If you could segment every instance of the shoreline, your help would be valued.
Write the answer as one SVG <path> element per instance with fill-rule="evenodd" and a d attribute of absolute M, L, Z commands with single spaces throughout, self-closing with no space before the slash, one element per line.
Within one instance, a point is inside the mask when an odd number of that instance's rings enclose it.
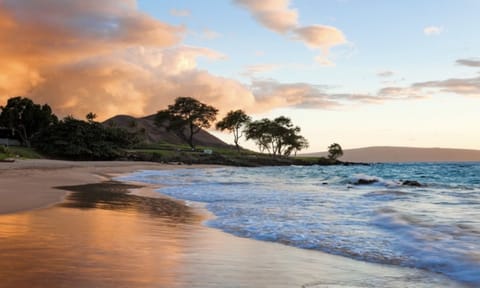
<path fill-rule="evenodd" d="M 277 243 L 238 237 L 216 229 L 207 227 L 200 222 L 192 224 L 192 228 L 169 227 L 165 235 L 168 244 L 172 242 L 168 238 L 174 236 L 184 229 L 193 229 L 195 233 L 180 237 L 184 242 L 173 250 L 184 251 L 172 259 L 182 258 L 182 271 L 180 283 L 174 287 L 186 287 L 181 284 L 193 284 L 192 287 L 212 287 L 229 286 L 236 282 L 237 287 L 326 287 L 333 285 L 352 287 L 382 287 L 389 283 L 391 287 L 404 287 L 410 285 L 421 287 L 439 286 L 450 287 L 468 287 L 440 275 L 420 270 L 387 265 L 368 263 L 326 253 L 287 246 Z M 29 160 L 0 166 L 0 230 L 2 216 L 11 217 L 30 215 L 34 218 L 46 214 L 51 216 L 39 218 L 52 219 L 59 211 L 57 203 L 67 203 L 66 196 L 73 192 L 67 192 L 53 187 L 92 185 L 100 184 L 116 177 L 137 171 L 153 169 L 206 168 L 223 167 L 215 165 L 173 165 L 144 162 L 80 162 L 40 160 Z M 194 214 L 207 209 L 195 203 L 191 206 L 186 205 L 184 201 L 169 197 L 154 191 L 160 186 L 134 182 L 113 180 L 125 184 L 139 184 L 143 187 L 129 189 L 131 195 L 143 197 L 167 198 L 188 207 L 192 207 Z M 95 210 L 79 213 L 85 217 L 97 213 Z M 12 209 L 4 210 L 8 203 L 17 205 Z M 31 194 L 43 195 L 43 197 L 31 198 Z M 146 237 L 143 235 L 134 233 L 131 237 Z M 246 277 L 246 275 L 256 275 L 259 277 Z M 210 215 L 207 210 L 202 216 Z M 48 209 L 40 208 L 53 207 Z"/>
<path fill-rule="evenodd" d="M 175 165 L 150 162 L 120 161 L 81 161 L 77 162 L 71 161 L 49 160 L 40 159 L 38 160 L 18 160 L 14 162 L 0 163 L 0 215 L 20 212 L 50 207 L 64 201 L 69 192 L 55 188 L 59 186 L 67 186 L 97 183 L 110 180 L 115 177 L 141 170 L 191 169 L 221 167 L 218 165 Z M 140 187 L 140 191 L 132 191 L 132 193 L 139 193 L 143 196 L 153 197 L 160 194 L 148 189 L 150 188 L 141 189 Z M 147 183 L 141 183 L 141 185 L 146 187 Z"/>

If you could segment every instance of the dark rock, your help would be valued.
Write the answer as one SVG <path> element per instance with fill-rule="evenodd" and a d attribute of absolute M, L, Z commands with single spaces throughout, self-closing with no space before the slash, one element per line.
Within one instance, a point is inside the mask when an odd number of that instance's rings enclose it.
<path fill-rule="evenodd" d="M 378 182 L 378 180 L 376 179 L 359 179 L 353 184 L 358 185 L 367 185 L 372 184 Z"/>
<path fill-rule="evenodd" d="M 424 185 L 418 182 L 419 181 L 411 180 L 405 180 L 403 181 L 402 182 L 402 186 L 420 187 L 423 187 Z"/>

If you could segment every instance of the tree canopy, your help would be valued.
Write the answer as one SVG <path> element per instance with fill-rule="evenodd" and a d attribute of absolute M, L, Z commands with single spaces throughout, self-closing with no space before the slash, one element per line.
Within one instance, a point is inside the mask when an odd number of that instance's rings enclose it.
<path fill-rule="evenodd" d="M 252 122 L 248 124 L 245 131 L 247 140 L 250 139 L 254 140 L 261 151 L 266 151 L 273 156 L 280 155 L 289 156 L 292 152 L 296 152 L 308 147 L 308 141 L 302 136 L 298 134 L 301 130 L 298 126 L 294 126 L 290 118 L 281 116 L 271 120 L 266 118 Z"/>
<path fill-rule="evenodd" d="M 19 96 L 8 99 L 6 106 L 0 107 L 1 112 L 0 115 L 0 125 L 10 129 L 13 133 L 24 145 L 29 146 L 32 138 L 34 136 L 51 125 L 58 122 L 58 118 L 52 113 L 52 110 L 48 104 L 43 105 L 35 104 L 31 99 L 25 98 Z"/>
<path fill-rule="evenodd" d="M 134 133 L 130 133 L 123 129 L 119 128 L 105 127 L 101 124 L 92 120 L 88 122 L 76 119 L 70 116 L 65 118 L 57 123 L 48 127 L 34 138 L 34 145 L 40 152 L 49 155 L 67 159 L 80 160 L 109 160 L 117 158 L 123 154 L 123 148 L 129 148 L 138 142 L 138 139 Z"/>
<path fill-rule="evenodd" d="M 95 113 L 91 112 L 90 112 L 85 116 L 87 120 L 89 123 L 93 123 L 97 116 Z"/>
<path fill-rule="evenodd" d="M 240 149 L 238 142 L 240 138 L 243 134 L 241 128 L 247 124 L 251 121 L 251 117 L 246 114 L 243 110 L 228 111 L 228 114 L 220 121 L 216 125 L 216 129 L 222 131 L 227 130 L 234 135 L 234 142 L 238 152 Z"/>
<path fill-rule="evenodd" d="M 335 160 L 340 157 L 343 156 L 343 152 L 342 148 L 339 144 L 335 143 L 332 143 L 328 148 L 328 158 L 334 160 Z"/>
<path fill-rule="evenodd" d="M 213 121 L 215 121 L 218 110 L 212 106 L 203 103 L 191 97 L 180 97 L 175 99 L 175 103 L 167 107 L 169 108 L 157 112 L 155 121 L 158 126 L 164 126 L 169 130 L 175 131 L 177 135 L 186 140 L 191 147 L 194 148 L 193 136 L 202 130 L 202 128 L 210 128 Z"/>

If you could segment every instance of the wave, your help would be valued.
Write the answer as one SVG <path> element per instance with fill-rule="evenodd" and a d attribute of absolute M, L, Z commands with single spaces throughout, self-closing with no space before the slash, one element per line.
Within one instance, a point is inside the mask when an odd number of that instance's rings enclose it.
<path fill-rule="evenodd" d="M 360 167 L 351 166 L 313 167 L 285 167 L 190 169 L 167 171 L 143 171 L 130 176 L 130 180 L 170 185 L 159 191 L 179 199 L 206 203 L 206 208 L 216 216 L 206 224 L 238 236 L 270 241 L 307 249 L 313 249 L 366 261 L 420 268 L 441 273 L 464 282 L 480 284 L 480 203 L 480 174 L 480 164 L 463 168 L 419 164 L 391 165 Z M 468 169 L 458 175 L 449 174 L 451 170 L 462 171 Z M 362 185 L 354 185 L 360 182 L 366 183 Z"/>
<path fill-rule="evenodd" d="M 400 262 L 399 265 L 420 268 L 435 272 L 439 272 L 464 281 L 474 283 L 480 283 L 480 275 L 479 271 L 480 255 L 478 242 L 480 231 L 472 225 L 462 224 L 452 225 L 448 225 L 429 220 L 423 217 L 399 211 L 389 207 L 378 209 L 376 218 L 371 223 L 386 230 L 390 231 L 398 236 L 397 242 L 394 247 L 404 255 L 409 255 L 408 259 Z"/>

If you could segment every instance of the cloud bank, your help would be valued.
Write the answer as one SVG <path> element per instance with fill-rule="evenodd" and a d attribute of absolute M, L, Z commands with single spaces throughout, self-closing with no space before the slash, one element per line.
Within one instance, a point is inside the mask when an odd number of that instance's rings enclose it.
<path fill-rule="evenodd" d="M 429 97 L 441 93 L 448 94 L 452 94 L 460 96 L 473 97 L 480 97 L 480 76 L 475 77 L 465 78 L 453 78 L 420 82 L 414 83 L 406 87 L 386 87 L 381 89 L 378 94 L 380 96 L 389 96 L 389 97 L 397 95 L 406 99 L 419 99 Z M 476 58 L 471 58 L 467 59 L 459 59 L 455 61 L 456 64 L 475 68 L 480 67 L 480 61 Z"/>
<path fill-rule="evenodd" d="M 30 97 L 39 103 L 49 103 L 60 116 L 72 115 L 82 117 L 89 112 L 94 112 L 102 119 L 118 114 L 146 115 L 162 109 L 177 97 L 190 96 L 205 102 L 212 103 L 225 112 L 235 108 L 243 108 L 251 113 L 262 112 L 279 107 L 302 105 L 302 96 L 290 96 L 284 99 L 285 93 L 252 91 L 252 87 L 231 79 L 214 75 L 197 67 L 197 59 L 201 57 L 214 61 L 226 58 L 220 53 L 206 48 L 185 46 L 180 44 L 186 28 L 173 26 L 155 19 L 137 9 L 136 2 L 131 0 L 77 1 L 51 0 L 6 0 L 0 3 L 0 103 L 5 103 L 9 97 L 20 95 Z M 304 89 L 305 94 L 311 93 Z"/>

